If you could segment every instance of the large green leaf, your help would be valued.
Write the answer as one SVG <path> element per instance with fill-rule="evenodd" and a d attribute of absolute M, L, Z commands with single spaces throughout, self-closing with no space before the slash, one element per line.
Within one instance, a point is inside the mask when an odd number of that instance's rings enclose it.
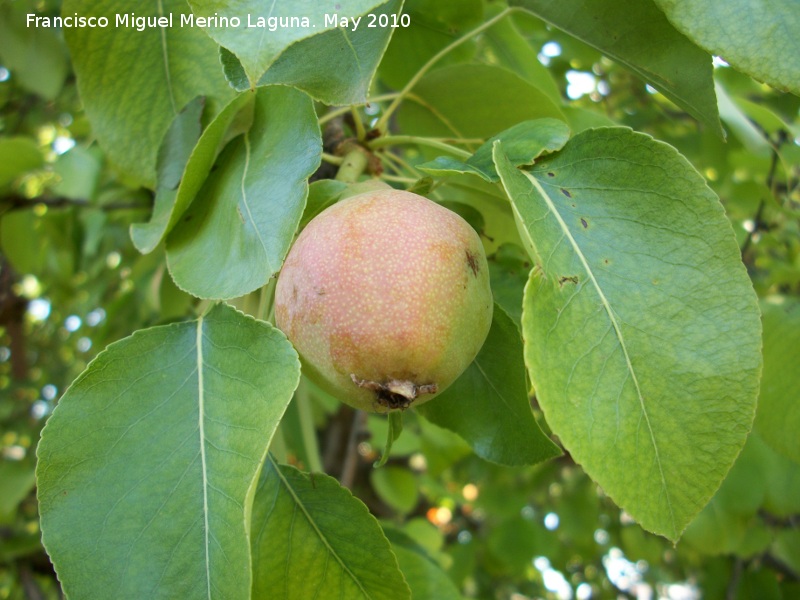
<path fill-rule="evenodd" d="M 434 136 L 478 138 L 488 138 L 522 121 L 547 117 L 564 120 L 559 109 L 548 96 L 520 77 L 502 68 L 488 65 L 462 64 L 441 68 L 425 75 L 414 88 L 412 94 L 398 112 L 398 122 L 403 133 Z"/>
<path fill-rule="evenodd" d="M 366 18 L 355 31 L 343 28 L 335 28 L 292 45 L 275 61 L 258 81 L 257 85 L 283 84 L 295 87 L 328 105 L 352 105 L 366 102 L 372 79 L 394 31 L 392 27 L 368 27 Z M 240 90 L 250 89 L 250 83 L 238 58 L 226 49 L 222 47 L 221 56 L 226 75 L 233 86 Z M 371 12 L 375 16 L 399 14 L 403 5 L 403 0 L 389 0 Z"/>
<path fill-rule="evenodd" d="M 166 28 L 148 28 L 140 32 L 135 27 L 79 28 L 66 28 L 64 34 L 71 50 L 81 98 L 94 133 L 111 159 L 127 175 L 150 186 L 155 185 L 157 152 L 163 137 L 173 119 L 187 102 L 199 95 L 207 96 L 209 113 L 213 114 L 231 97 L 232 91 L 226 83 L 219 64 L 217 46 L 199 28 L 175 26 Z M 116 16 L 134 13 L 141 18 L 172 14 L 175 21 L 190 11 L 185 2 L 178 0 L 165 0 L 144 5 L 137 0 L 64 0 L 63 14 L 105 16 L 114 24 Z"/>
<path fill-rule="evenodd" d="M 229 144 L 220 156 L 217 169 L 209 176 L 196 198 L 167 239 L 167 261 L 172 276 L 179 287 L 201 298 L 232 298 L 246 294 L 265 284 L 280 268 L 302 216 L 308 189 L 307 179 L 319 165 L 322 148 L 319 128 L 311 99 L 302 92 L 284 86 L 271 86 L 257 89 L 252 126 L 244 135 Z"/>
<path fill-rule="evenodd" d="M 255 498 L 252 524 L 253 598 L 273 598 L 305 600 L 312 598 L 335 598 L 381 600 L 401 600 L 410 598 L 410 592 L 387 540 L 380 527 L 365 505 L 331 477 L 323 474 L 305 474 L 290 466 L 277 465 L 271 459 L 265 464 Z"/>
<path fill-rule="evenodd" d="M 199 320 L 144 330 L 114 344 L 99 355 L 65 393 L 46 426 L 38 450 L 37 479 L 44 544 L 56 568 L 65 593 L 74 598 L 248 598 L 251 583 L 249 529 L 250 508 L 259 473 L 269 442 L 299 380 L 299 360 L 283 333 L 221 304 Z"/>
<path fill-rule="evenodd" d="M 505 188 L 512 201 L 525 245 L 536 264 L 526 288 L 522 321 L 526 363 L 547 421 L 571 454 L 595 481 L 645 528 L 674 540 L 715 492 L 742 447 L 754 417 L 760 367 L 760 323 L 756 299 L 722 206 L 691 165 L 671 147 L 625 128 L 606 128 L 585 131 L 571 139 L 561 152 L 541 159 L 529 172 L 514 169 L 496 144 L 495 159 Z"/>
<path fill-rule="evenodd" d="M 673 27 L 652 0 L 625 0 L 614 2 L 603 0 L 584 0 L 577 5 L 573 2 L 552 2 L 548 0 L 510 0 L 510 5 L 524 8 L 547 22 L 590 45 L 629 68 L 694 117 L 708 126 L 719 135 L 723 135 L 718 115 L 713 83 L 711 57 L 697 47 Z"/>
<path fill-rule="evenodd" d="M 800 7 L 795 0 L 728 0 L 724 2 L 699 2 L 695 0 L 654 0 L 675 27 L 701 47 L 726 60 L 729 64 L 755 78 L 781 90 L 800 94 Z"/>
<path fill-rule="evenodd" d="M 339 26 L 346 18 L 350 31 L 366 28 L 368 24 L 366 17 L 353 21 L 383 3 L 381 0 L 274 0 L 267 5 L 259 0 L 190 0 L 189 4 L 197 17 L 211 18 L 205 31 L 217 42 L 238 57 L 250 82 L 258 82 L 261 77 L 286 49 L 296 42 L 320 34 L 326 30 Z M 229 19 L 240 19 L 240 24 L 237 28 Z M 259 18 L 263 19 L 264 26 L 258 26 Z"/>
<path fill-rule="evenodd" d="M 416 408 L 418 412 L 436 424 L 456 432 L 468 442 L 478 456 L 496 463 L 508 465 L 535 464 L 559 455 L 561 451 L 539 428 L 530 406 L 521 341 L 517 327 L 508 315 L 495 305 L 492 326 L 486 341 L 475 360 L 459 378 L 437 398 Z"/>
<path fill-rule="evenodd" d="M 240 94 L 233 99 L 213 120 L 203 132 L 184 163 L 183 157 L 177 163 L 183 163 L 183 169 L 178 179 L 159 177 L 159 183 L 150 220 L 146 223 L 134 223 L 130 228 L 131 239 L 138 250 L 143 253 L 151 252 L 178 222 L 203 185 L 219 153 L 232 138 L 248 129 L 252 124 L 252 109 L 255 97 L 251 94 Z M 183 111 L 174 120 L 162 143 L 161 154 L 174 155 L 183 153 L 187 146 L 187 141 L 182 131 L 191 127 L 183 123 L 191 118 Z M 171 160 L 171 170 L 176 166 L 176 162 Z M 176 128 L 175 135 L 170 132 Z"/>
<path fill-rule="evenodd" d="M 763 344 L 764 368 L 755 426 L 769 446 L 800 464 L 800 442 L 797 435 L 800 430 L 800 339 L 800 301 L 782 296 L 771 296 L 762 302 L 763 324 Z"/>

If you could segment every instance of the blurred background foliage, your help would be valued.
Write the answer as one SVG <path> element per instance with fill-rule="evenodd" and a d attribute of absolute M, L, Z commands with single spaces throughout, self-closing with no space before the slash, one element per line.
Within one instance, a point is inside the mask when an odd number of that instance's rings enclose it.
<path fill-rule="evenodd" d="M 272 448 L 286 462 L 338 476 L 380 518 L 389 535 L 406 535 L 429 552 L 468 598 L 532 598 L 799 598 L 800 588 L 800 468 L 759 425 L 721 489 L 676 546 L 644 531 L 618 509 L 567 455 L 541 466 L 511 469 L 479 460 L 460 438 L 410 413 L 386 467 L 373 470 L 388 429 L 385 417 L 358 415 L 304 382 L 299 393 L 309 393 L 313 415 L 303 414 L 293 402 Z M 129 225 L 148 219 L 153 199 L 151 191 L 130 186 L 96 143 L 82 108 L 63 35 L 59 30 L 25 28 L 24 13 L 57 14 L 61 6 L 54 0 L 0 1 L 0 471 L 0 599 L 60 598 L 59 585 L 40 543 L 33 471 L 38 434 L 62 393 L 98 351 L 135 330 L 193 315 L 198 301 L 177 289 L 165 269 L 163 248 L 142 257 L 130 243 Z M 800 315 L 800 98 L 767 87 L 715 60 L 714 78 L 726 140 L 704 127 L 639 78 L 586 45 L 530 16 L 520 14 L 504 21 L 449 55 L 436 70 L 460 63 L 491 65 L 512 72 L 559 106 L 574 130 L 607 124 L 626 125 L 674 145 L 698 170 L 723 201 L 765 313 L 765 395 L 797 403 Z M 498 10 L 497 2 L 407 0 L 405 7 L 414 27 L 396 32 L 374 82 L 374 95 L 400 88 L 433 54 Z M 529 269 L 523 253 L 492 239 L 492 277 L 496 293 L 518 295 Z M 450 182 L 437 188 L 437 196 L 469 204 L 469 194 L 491 194 L 480 186 L 467 191 Z M 399 113 L 395 127 L 426 130 L 410 106 Z M 428 159 L 412 148 L 396 153 L 402 167 Z M 485 103 L 514 102 L 515 96 L 487 89 Z M 447 71 L 439 72 L 444 81 L 422 89 L 433 98 L 446 92 Z M 243 311 L 256 313 L 258 294 L 234 302 Z M 366 122 L 376 117 L 379 104 L 359 109 Z M 466 214 L 480 224 L 503 216 Z M 465 106 L 464 121 L 474 117 Z"/>

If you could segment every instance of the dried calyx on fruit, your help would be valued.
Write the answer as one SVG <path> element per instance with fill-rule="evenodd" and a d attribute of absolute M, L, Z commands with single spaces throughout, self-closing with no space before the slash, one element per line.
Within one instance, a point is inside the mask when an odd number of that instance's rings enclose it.
<path fill-rule="evenodd" d="M 299 235 L 278 278 L 275 303 L 276 322 L 297 349 L 309 379 L 351 406 L 373 412 L 383 412 L 425 402 L 446 389 L 476 357 L 490 329 L 493 306 L 487 262 L 479 236 L 460 216 L 417 194 L 384 188 L 338 202 L 313 219 Z"/>

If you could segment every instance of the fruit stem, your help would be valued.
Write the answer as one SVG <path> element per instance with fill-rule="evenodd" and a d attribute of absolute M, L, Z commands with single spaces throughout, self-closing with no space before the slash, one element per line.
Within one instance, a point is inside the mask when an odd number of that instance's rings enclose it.
<path fill-rule="evenodd" d="M 322 160 L 327 163 L 335 165 L 341 165 L 343 161 L 342 157 L 337 156 L 324 152 L 322 154 Z"/>
<path fill-rule="evenodd" d="M 366 139 L 366 131 L 362 120 L 358 110 L 355 106 L 351 106 L 351 113 L 353 118 L 356 136 L 359 141 L 362 142 Z"/>
<path fill-rule="evenodd" d="M 395 136 L 387 136 L 375 139 L 369 143 L 369 147 L 372 149 L 388 146 L 404 144 L 411 144 L 432 147 L 463 158 L 468 158 L 472 156 L 471 152 L 456 147 L 436 139 L 409 135 L 397 135 Z"/>
<path fill-rule="evenodd" d="M 408 82 L 398 95 L 384 112 L 376 124 L 374 128 L 384 133 L 387 129 L 388 121 L 404 99 L 419 81 L 436 63 L 453 50 L 470 39 L 494 25 L 516 9 L 513 7 L 508 7 L 495 16 L 451 43 L 444 48 L 425 63 Z"/>
<path fill-rule="evenodd" d="M 308 385 L 304 378 L 301 379 L 295 392 L 295 399 L 297 404 L 301 433 L 302 441 L 308 463 L 308 469 L 312 472 L 323 472 L 323 468 L 320 456 L 319 448 L 316 437 L 316 433 L 314 424 Z"/>
<path fill-rule="evenodd" d="M 348 106 L 344 106 L 330 111 L 319 117 L 318 121 L 320 125 L 322 125 L 350 111 L 352 107 Z M 392 100 L 398 96 L 400 92 L 394 92 L 376 96 L 368 99 L 367 104 L 382 102 Z"/>
<path fill-rule="evenodd" d="M 344 156 L 335 179 L 347 183 L 355 183 L 364 172 L 368 166 L 369 158 L 366 150 L 360 146 L 354 145 Z"/>

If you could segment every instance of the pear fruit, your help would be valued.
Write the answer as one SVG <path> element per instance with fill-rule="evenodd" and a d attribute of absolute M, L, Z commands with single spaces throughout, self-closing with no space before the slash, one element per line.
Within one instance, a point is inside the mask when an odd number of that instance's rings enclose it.
<path fill-rule="evenodd" d="M 277 280 L 275 299 L 275 320 L 300 354 L 305 374 L 320 387 L 351 406 L 371 412 L 388 412 L 427 402 L 446 389 L 467 368 L 483 345 L 492 321 L 493 304 L 487 261 L 480 237 L 459 215 L 421 196 L 393 189 L 379 189 L 353 196 L 331 206 L 310 221 L 292 246 Z"/>

